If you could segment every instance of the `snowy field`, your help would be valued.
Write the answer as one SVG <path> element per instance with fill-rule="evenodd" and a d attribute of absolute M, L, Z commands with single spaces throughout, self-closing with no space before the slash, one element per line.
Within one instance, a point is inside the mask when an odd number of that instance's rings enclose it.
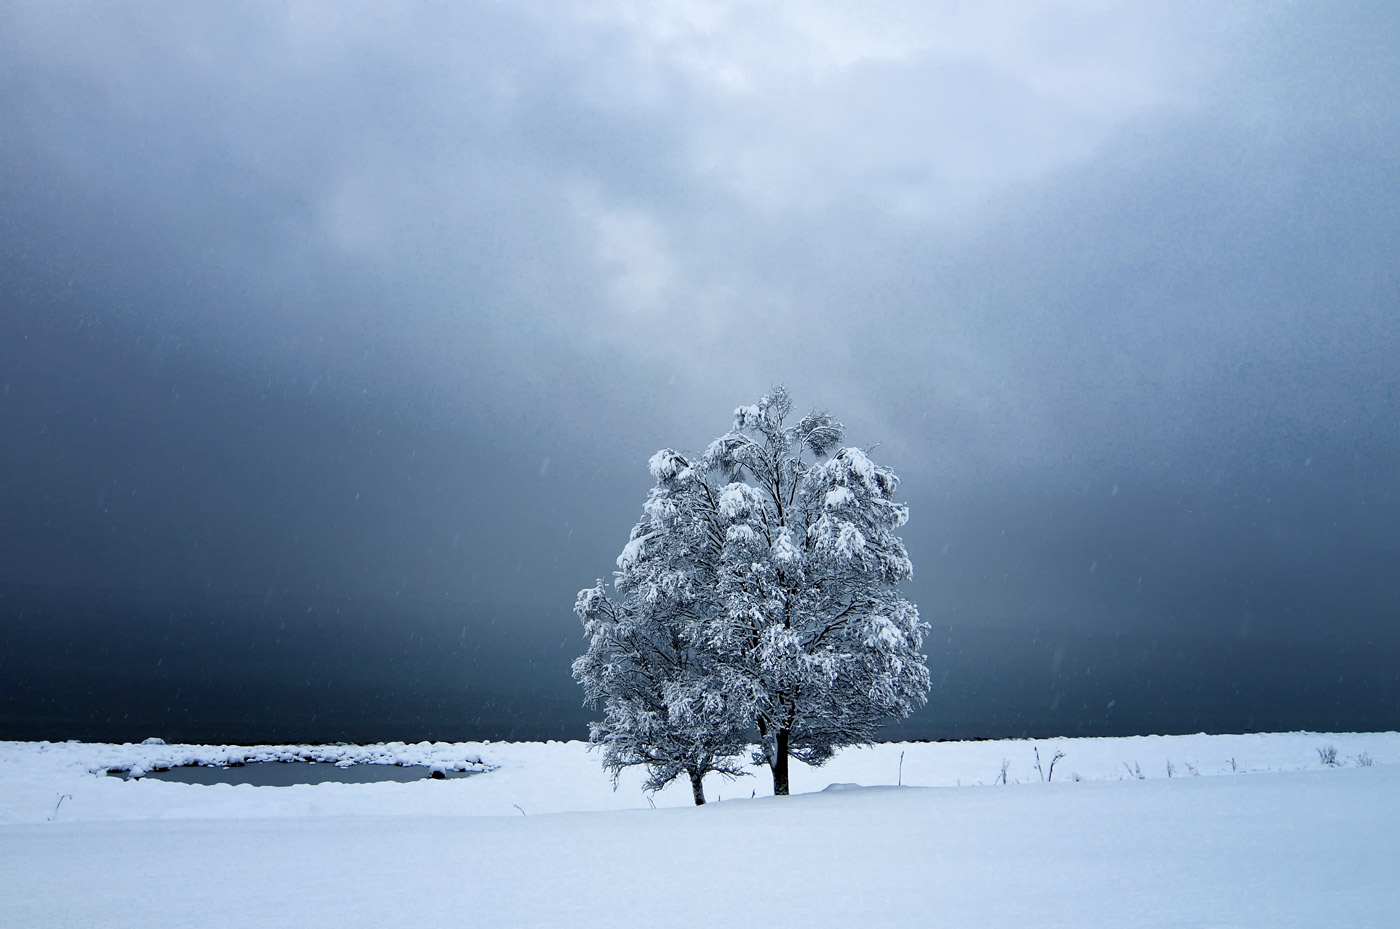
<path fill-rule="evenodd" d="M 695 809 L 683 784 L 649 798 L 628 775 L 616 790 L 582 743 L 233 747 L 0 742 L 0 926 L 701 926 L 728 919 L 771 926 L 1400 926 L 1400 734 L 1284 734 L 891 744 L 844 752 L 821 770 L 794 765 L 792 798 L 766 798 L 767 776 L 706 782 L 710 805 Z M 107 777 L 109 768 L 146 769 L 191 762 L 308 756 L 330 761 L 414 763 L 486 772 L 457 780 L 283 787 L 201 786 Z"/>

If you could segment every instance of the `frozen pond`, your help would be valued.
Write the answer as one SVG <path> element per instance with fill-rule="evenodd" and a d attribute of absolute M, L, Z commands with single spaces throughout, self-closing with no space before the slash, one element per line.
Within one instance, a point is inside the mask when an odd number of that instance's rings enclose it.
<path fill-rule="evenodd" d="M 279 762 L 274 761 L 228 766 L 185 765 L 158 771 L 147 771 L 141 778 L 201 785 L 229 784 L 271 787 L 326 783 L 414 782 L 426 779 L 460 778 L 483 772 L 475 771 L 456 771 L 422 765 L 356 764 L 346 766 L 305 761 Z M 129 771 L 109 771 L 109 775 L 130 779 Z"/>

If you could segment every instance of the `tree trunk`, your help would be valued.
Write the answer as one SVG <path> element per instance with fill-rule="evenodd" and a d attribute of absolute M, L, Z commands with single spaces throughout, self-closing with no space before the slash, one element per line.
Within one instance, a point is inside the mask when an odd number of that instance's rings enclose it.
<path fill-rule="evenodd" d="M 776 734 L 776 747 L 772 764 L 772 768 L 775 796 L 789 796 L 789 730 L 785 728 L 779 728 Z"/>
<path fill-rule="evenodd" d="M 688 771 L 691 783 L 695 805 L 699 806 L 706 804 L 703 788 L 703 776 L 698 774 L 695 770 Z"/>

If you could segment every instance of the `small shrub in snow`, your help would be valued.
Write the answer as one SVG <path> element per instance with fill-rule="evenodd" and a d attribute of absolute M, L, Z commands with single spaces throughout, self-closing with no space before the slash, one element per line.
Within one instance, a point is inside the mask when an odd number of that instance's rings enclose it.
<path fill-rule="evenodd" d="M 1053 775 L 1055 764 L 1066 756 L 1063 751 L 1056 750 L 1049 763 L 1048 773 L 1042 769 L 1040 755 L 1039 757 L 1038 746 L 1033 746 L 1035 757 L 1035 765 L 1037 770 L 1040 774 L 1042 781 L 1049 783 L 1053 781 Z"/>
<path fill-rule="evenodd" d="M 1367 752 L 1363 752 L 1356 757 L 1356 764 L 1360 767 L 1370 767 L 1374 764 L 1372 757 Z"/>
<path fill-rule="evenodd" d="M 1316 748 L 1321 762 L 1325 766 L 1337 766 L 1337 749 L 1331 745 Z"/>
<path fill-rule="evenodd" d="M 58 796 L 57 802 L 52 813 L 49 815 L 48 820 L 51 822 L 56 821 L 57 816 L 62 803 L 65 799 L 72 799 L 72 794 L 63 794 Z"/>

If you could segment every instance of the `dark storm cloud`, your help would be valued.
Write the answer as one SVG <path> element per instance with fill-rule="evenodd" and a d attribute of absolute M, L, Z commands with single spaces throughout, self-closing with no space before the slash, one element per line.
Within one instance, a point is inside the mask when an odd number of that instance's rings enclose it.
<path fill-rule="evenodd" d="M 543 501 L 579 468 L 580 424 L 599 408 L 582 403 L 600 378 L 597 348 L 571 342 L 572 315 L 593 297 L 563 215 L 571 171 L 598 178 L 598 163 L 640 184 L 662 159 L 646 157 L 649 128 L 571 101 L 570 63 L 526 58 L 541 74 L 516 66 L 509 22 L 481 30 L 447 22 L 464 41 L 444 48 L 415 33 L 388 43 L 373 23 L 284 19 L 280 11 L 234 23 L 111 8 L 49 28 L 42 11 L 7 74 L 17 102 L 7 180 L 12 292 L 22 300 L 6 324 L 15 356 L 48 382 L 16 382 L 15 415 L 35 415 L 63 392 L 75 395 L 47 426 L 75 447 L 67 458 L 100 464 L 114 448 L 115 418 L 132 423 L 127 470 L 158 484 L 168 462 L 187 469 L 205 447 L 219 451 L 194 483 L 202 509 L 220 512 L 200 522 L 227 542 L 213 582 L 254 588 L 292 571 L 294 585 L 322 586 L 318 573 L 366 575 L 381 593 L 407 583 L 461 595 L 472 586 L 441 574 L 469 576 L 507 551 L 516 574 L 543 557 L 545 535 L 568 533 L 569 514 Z M 156 492 L 147 517 L 133 515 L 114 539 L 184 521 L 181 501 Z M 149 557 L 185 558 L 175 540 L 153 538 Z M 160 450 L 138 435 L 162 422 L 173 444 Z M 290 534 L 325 556 L 283 558 Z M 545 377 L 565 354 L 581 359 L 559 382 Z M 124 564 L 106 571 L 147 584 L 158 579 Z M 445 568 L 421 564 L 449 549 L 462 552 Z"/>
<path fill-rule="evenodd" d="M 1309 31 L 1320 46 L 1346 47 L 1347 61 L 1292 63 L 1313 72 L 1299 95 L 1264 101 L 1277 87 L 1221 88 L 1222 103 L 1197 113 L 1135 125 L 1081 167 L 1061 173 L 1039 191 L 1003 203 L 983 243 L 922 287 L 976 320 L 969 352 L 948 362 L 973 365 L 983 384 L 969 412 L 944 404 L 942 426 L 983 460 L 1009 506 L 985 505 L 979 516 L 1040 540 L 1040 555 L 1009 556 L 1019 611 L 1032 617 L 1077 601 L 1079 614 L 1116 622 L 1147 619 L 1158 627 L 1270 634 L 1394 639 L 1400 589 L 1388 579 L 1398 553 L 1387 528 L 1400 514 L 1400 430 L 1396 426 L 1397 282 L 1390 257 L 1400 245 L 1395 189 L 1398 73 L 1375 38 L 1329 22 Z M 927 392 L 948 394 L 934 348 Z M 1057 598 L 1025 576 L 1039 564 Z M 968 486 L 954 464 L 946 476 L 956 488 Z M 1357 107 L 1354 80 L 1370 87 Z"/>
<path fill-rule="evenodd" d="M 344 5 L 252 5 L 217 13 L 180 5 L 12 6 L 0 13 L 0 583 L 255 598 L 284 621 L 297 596 L 321 617 L 328 601 L 380 604 L 408 628 L 448 627 L 427 615 L 457 612 L 480 641 L 503 635 L 492 616 L 559 652 L 520 676 L 567 692 L 577 629 L 568 611 L 574 590 L 608 573 L 649 483 L 644 463 L 658 447 L 700 447 L 728 426 L 728 411 L 782 380 L 801 402 L 828 407 L 903 475 L 917 575 L 910 593 L 934 625 L 935 679 L 953 669 L 944 703 L 981 700 L 955 653 L 938 665 L 946 627 L 1009 629 L 1030 667 L 1077 661 L 1076 642 L 1115 633 L 1396 645 L 1400 606 L 1399 26 L 1384 5 L 1342 11 L 1210 5 L 1079 9 L 1011 17 L 897 4 L 865 17 L 811 5 L 564 9 L 548 18 L 491 4 L 381 11 Z M 136 614 L 199 613 L 198 606 L 131 608 Z"/>

